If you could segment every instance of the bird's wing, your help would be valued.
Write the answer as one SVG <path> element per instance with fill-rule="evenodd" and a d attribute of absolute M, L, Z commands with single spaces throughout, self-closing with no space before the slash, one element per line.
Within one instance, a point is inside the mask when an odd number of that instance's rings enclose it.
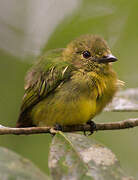
<path fill-rule="evenodd" d="M 59 58 L 56 53 L 54 57 L 53 53 L 51 58 L 51 55 L 46 55 L 42 57 L 41 58 L 32 68 L 27 74 L 25 81 L 25 91 L 20 111 L 19 120 L 18 118 L 17 127 L 19 123 L 20 125 L 20 121 L 24 121 L 24 118 L 27 111 L 44 98 L 52 91 L 57 88 L 60 84 L 65 82 L 66 81 L 70 78 L 73 67 L 69 62 L 66 62 L 60 59 L 60 55 Z"/>

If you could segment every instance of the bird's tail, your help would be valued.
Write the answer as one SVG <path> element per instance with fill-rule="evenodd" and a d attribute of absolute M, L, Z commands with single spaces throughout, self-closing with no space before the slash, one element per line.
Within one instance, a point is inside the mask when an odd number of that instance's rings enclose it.
<path fill-rule="evenodd" d="M 24 111 L 25 112 L 21 112 L 19 116 L 16 124 L 16 128 L 30 127 L 33 127 L 34 126 L 31 119 L 30 118 L 26 112 Z"/>

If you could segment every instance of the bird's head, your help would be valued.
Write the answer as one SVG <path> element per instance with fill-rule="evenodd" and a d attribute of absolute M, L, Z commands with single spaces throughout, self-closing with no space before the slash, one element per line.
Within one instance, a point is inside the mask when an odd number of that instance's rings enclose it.
<path fill-rule="evenodd" d="M 83 35 L 69 43 L 63 52 L 63 55 L 66 60 L 66 58 L 70 60 L 75 64 L 82 65 L 87 65 L 89 68 L 95 66 L 99 66 L 106 67 L 110 62 L 114 62 L 118 60 L 117 59 L 115 56 L 113 56 L 107 44 L 104 39 L 99 36 L 95 35 Z"/>

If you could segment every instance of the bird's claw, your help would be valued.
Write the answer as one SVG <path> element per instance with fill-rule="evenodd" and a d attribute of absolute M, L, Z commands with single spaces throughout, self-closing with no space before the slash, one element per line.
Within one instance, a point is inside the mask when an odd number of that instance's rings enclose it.
<path fill-rule="evenodd" d="M 52 137 L 54 137 L 58 130 L 59 131 L 63 131 L 63 127 L 59 124 L 56 123 L 54 127 L 50 129 L 50 134 L 51 132 Z"/>
<path fill-rule="evenodd" d="M 90 126 L 90 133 L 87 134 L 85 130 L 84 129 L 84 134 L 85 136 L 89 136 L 93 134 L 93 133 L 96 129 L 96 125 L 94 121 L 89 120 L 86 124 L 89 124 Z"/>
<path fill-rule="evenodd" d="M 58 131 L 63 131 L 63 127 L 59 124 L 55 124 L 55 125 L 54 129 Z"/>

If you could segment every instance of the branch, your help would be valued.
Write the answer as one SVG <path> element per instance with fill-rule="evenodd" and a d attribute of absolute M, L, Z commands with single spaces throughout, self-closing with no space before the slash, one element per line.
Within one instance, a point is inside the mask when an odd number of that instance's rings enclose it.
<path fill-rule="evenodd" d="M 10 134 L 19 135 L 23 135 L 35 134 L 46 133 L 55 134 L 57 132 L 54 128 L 48 127 L 38 127 L 20 128 L 12 128 L 8 127 L 0 126 L 0 135 Z M 115 130 L 131 128 L 138 126 L 138 118 L 134 118 L 136 119 L 130 119 L 122 121 L 109 123 L 96 123 L 96 129 L 93 131 L 106 130 Z M 90 125 L 86 125 L 88 124 L 84 125 L 79 125 L 67 126 L 63 126 L 63 127 L 62 131 L 65 132 L 84 131 L 90 131 L 91 129 Z"/>

